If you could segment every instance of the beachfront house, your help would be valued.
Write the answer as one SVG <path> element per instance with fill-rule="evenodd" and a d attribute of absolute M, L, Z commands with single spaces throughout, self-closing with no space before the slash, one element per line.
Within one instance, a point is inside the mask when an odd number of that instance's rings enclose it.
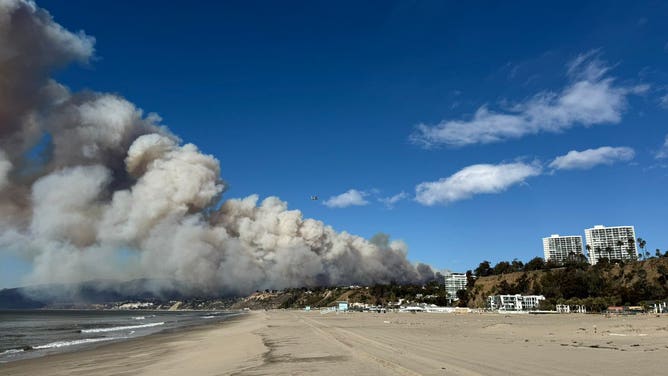
<path fill-rule="evenodd" d="M 524 295 L 516 294 L 514 295 L 493 295 L 488 297 L 487 302 L 487 307 L 492 310 L 507 311 L 523 311 L 536 310 L 541 300 L 545 300 L 544 295 Z"/>

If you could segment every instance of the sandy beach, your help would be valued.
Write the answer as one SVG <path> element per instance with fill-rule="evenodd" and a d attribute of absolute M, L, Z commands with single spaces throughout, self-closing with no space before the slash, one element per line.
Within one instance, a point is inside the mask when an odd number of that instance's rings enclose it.
<path fill-rule="evenodd" d="M 265 347 L 261 338 L 255 332 L 265 327 L 263 314 L 250 313 L 218 324 L 200 326 L 170 333 L 160 333 L 127 341 L 105 345 L 92 349 L 0 364 L 0 375 L 83 375 L 177 375 L 181 376 L 212 375 L 230 374 L 236 371 L 241 371 L 248 367 L 261 365 Z"/>
<path fill-rule="evenodd" d="M 75 353 L 62 354 L 0 365 L 0 375 L 303 375 L 311 374 L 388 375 L 553 375 L 564 374 L 595 375 L 664 374 L 668 364 L 668 316 L 644 315 L 630 316 L 572 315 L 537 315 L 402 313 L 375 314 L 369 313 L 321 314 L 317 312 L 284 311 L 252 312 L 233 321 L 178 333 L 161 334 Z"/>

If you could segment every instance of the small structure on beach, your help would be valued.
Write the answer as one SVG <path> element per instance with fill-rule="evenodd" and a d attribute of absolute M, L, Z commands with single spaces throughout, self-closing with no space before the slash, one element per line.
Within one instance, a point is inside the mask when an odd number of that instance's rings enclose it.
<path fill-rule="evenodd" d="M 556 311 L 559 313 L 587 313 L 587 308 L 583 305 L 575 305 L 571 306 L 564 304 L 557 304 L 556 307 Z"/>
<path fill-rule="evenodd" d="M 349 305 L 348 301 L 337 301 L 337 311 L 348 311 L 349 307 Z"/>
<path fill-rule="evenodd" d="M 647 305 L 652 313 L 668 313 L 668 302 L 666 301 L 661 302 L 653 301 L 651 302 L 647 302 Z"/>
<path fill-rule="evenodd" d="M 633 315 L 636 314 L 640 313 L 644 313 L 645 311 L 644 307 L 640 306 L 609 306 L 606 311 L 606 313 L 611 314 Z"/>
<path fill-rule="evenodd" d="M 154 303 L 150 302 L 128 302 L 120 305 L 115 309 L 126 310 L 146 309 L 150 309 L 154 307 Z"/>
<path fill-rule="evenodd" d="M 570 306 L 563 304 L 557 304 L 556 307 L 556 311 L 559 313 L 570 313 Z"/>

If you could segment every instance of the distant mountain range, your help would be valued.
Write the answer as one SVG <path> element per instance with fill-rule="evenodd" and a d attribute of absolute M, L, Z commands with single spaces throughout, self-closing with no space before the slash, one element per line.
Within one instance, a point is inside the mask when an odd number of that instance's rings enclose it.
<path fill-rule="evenodd" d="M 126 301 L 159 301 L 180 300 L 186 297 L 181 291 L 186 291 L 179 288 L 180 284 L 176 281 L 167 281 L 151 279 L 137 279 L 123 282 L 107 280 L 97 280 L 84 282 L 76 284 L 53 284 L 14 288 L 0 290 L 0 309 L 33 309 L 55 307 L 79 306 Z M 166 288 L 161 286 L 171 286 Z"/>

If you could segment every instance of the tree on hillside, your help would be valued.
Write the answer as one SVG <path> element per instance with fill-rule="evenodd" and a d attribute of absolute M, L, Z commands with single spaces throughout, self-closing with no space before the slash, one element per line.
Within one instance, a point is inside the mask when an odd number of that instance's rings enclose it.
<path fill-rule="evenodd" d="M 621 253 L 623 245 L 624 245 L 624 242 L 621 240 L 617 240 L 616 244 L 617 246 L 620 250 L 620 258 L 622 258 L 622 253 Z"/>
<path fill-rule="evenodd" d="M 495 275 L 499 275 L 509 273 L 514 271 L 513 268 L 509 262 L 505 261 L 500 261 L 500 262 L 496 264 L 493 270 L 493 274 Z"/>
<path fill-rule="evenodd" d="M 552 269 L 560 267 L 561 265 L 554 260 L 550 259 L 545 264 L 545 268 L 548 269 Z"/>
<path fill-rule="evenodd" d="M 579 254 L 577 258 L 577 262 L 580 262 L 578 263 L 586 265 L 588 264 L 588 260 L 586 256 L 582 254 Z"/>
<path fill-rule="evenodd" d="M 482 277 L 489 276 L 493 274 L 493 270 L 492 269 L 489 261 L 485 260 L 486 261 L 481 262 L 478 267 L 474 270 L 475 275 L 478 277 Z"/>
<path fill-rule="evenodd" d="M 527 273 L 523 273 L 518 279 L 515 283 L 513 287 L 516 293 L 524 294 L 531 293 L 530 288 L 531 282 L 528 277 Z"/>
<path fill-rule="evenodd" d="M 467 270 L 466 273 L 466 287 L 467 289 L 471 289 L 474 287 L 475 283 L 475 278 L 472 271 L 471 270 Z"/>
<path fill-rule="evenodd" d="M 524 265 L 524 270 L 527 271 L 542 270 L 545 266 L 545 262 L 543 258 L 539 257 L 535 257 L 529 261 Z"/>
<path fill-rule="evenodd" d="M 469 298 L 469 294 L 468 294 L 467 290 L 459 290 L 457 291 L 458 305 L 460 307 L 467 307 Z"/>

